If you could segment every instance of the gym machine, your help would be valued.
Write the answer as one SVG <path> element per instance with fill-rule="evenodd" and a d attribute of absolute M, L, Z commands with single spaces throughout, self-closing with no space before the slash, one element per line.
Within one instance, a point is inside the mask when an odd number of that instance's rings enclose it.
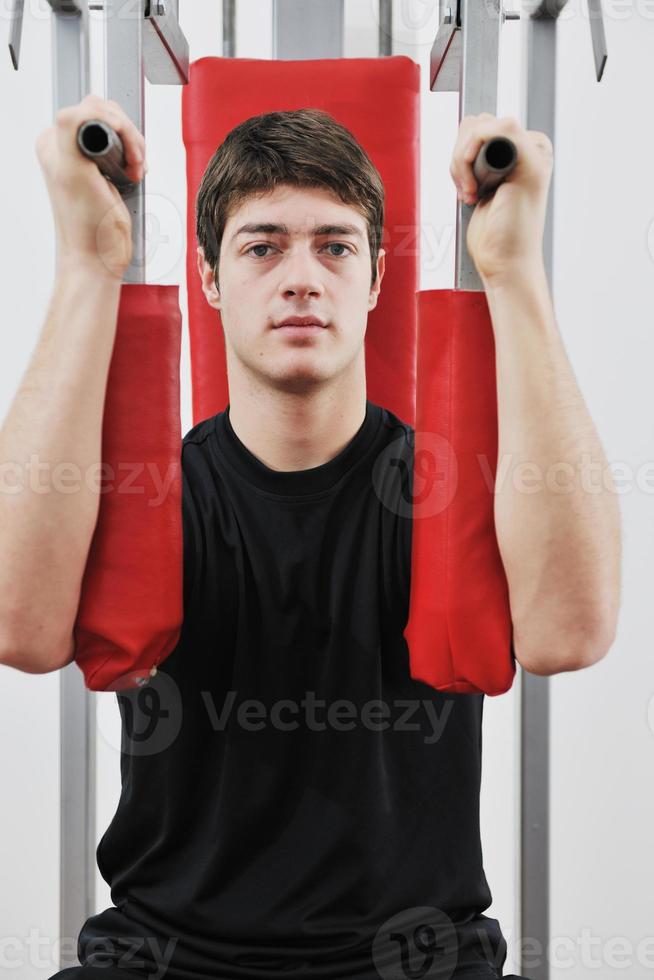
<path fill-rule="evenodd" d="M 459 117 L 482 112 L 496 113 L 500 34 L 505 21 L 523 19 L 526 73 L 524 119 L 526 127 L 546 131 L 555 146 L 556 25 L 568 0 L 525 0 L 521 12 L 503 11 L 501 0 L 440 0 L 439 25 L 431 54 L 430 91 L 459 91 Z M 94 913 L 95 851 L 95 703 L 75 663 L 61 671 L 61 934 L 76 935 L 81 922 Z M 548 842 L 549 838 L 549 679 L 521 672 L 518 691 L 520 711 L 520 935 L 527 935 L 547 950 L 549 934 Z M 189 46 L 179 25 L 178 0 L 142 0 L 136 17 L 105 17 L 106 59 L 106 97 L 118 101 L 142 133 L 145 129 L 144 77 L 154 84 L 189 84 Z M 273 60 L 343 57 L 343 0 L 325 0 L 320 5 L 302 0 L 273 0 Z M 53 111 L 81 100 L 90 89 L 89 10 L 105 10 L 103 0 L 48 0 L 52 11 L 53 75 Z M 125 180 L 121 141 L 109 127 L 93 121 L 78 133 L 79 146 L 119 188 L 132 217 L 134 256 L 123 280 L 127 283 L 145 283 L 145 180 L 133 185 Z M 489 192 L 509 174 L 516 161 L 515 148 L 508 140 L 486 143 L 475 162 L 475 174 Z M 455 290 L 481 292 L 481 283 L 464 243 L 472 207 L 457 203 Z M 597 82 L 601 80 L 607 57 L 600 0 L 589 0 L 590 24 Z M 222 58 L 236 58 L 235 0 L 223 0 Z M 379 0 L 379 57 L 392 56 L 392 0 Z M 10 54 L 15 69 L 19 67 L 24 0 L 14 0 L 10 26 Z M 551 280 L 553 183 L 549 199 L 544 246 L 545 265 Z M 549 980 L 549 969 L 546 961 L 530 970 L 531 980 Z"/>

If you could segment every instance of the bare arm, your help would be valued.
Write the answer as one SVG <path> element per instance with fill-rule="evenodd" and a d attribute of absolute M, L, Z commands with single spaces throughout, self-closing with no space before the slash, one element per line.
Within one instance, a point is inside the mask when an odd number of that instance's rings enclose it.
<path fill-rule="evenodd" d="M 2 651 L 3 662 L 22 669 L 33 661 L 55 664 L 65 654 L 72 656 L 72 629 L 79 601 L 80 585 L 99 508 L 98 471 L 101 449 L 102 418 L 107 377 L 115 333 L 121 281 L 100 275 L 96 269 L 80 266 L 64 270 L 58 275 L 42 334 L 0 433 L 0 455 L 4 474 L 0 496 L 0 535 L 3 557 L 0 567 L 0 621 L 6 649 Z"/>
<path fill-rule="evenodd" d="M 143 138 L 115 103 L 90 97 L 58 114 L 57 125 L 41 135 L 38 149 L 52 200 L 58 239 L 58 260 L 54 287 L 41 335 L 0 431 L 0 662 L 32 674 L 58 669 L 73 658 L 72 632 L 78 609 L 82 579 L 100 504 L 102 422 L 107 379 L 114 341 L 123 274 L 131 256 L 131 219 L 122 199 L 91 162 L 73 147 L 77 128 L 84 118 L 101 117 L 120 132 L 130 155 Z M 141 174 L 134 163 L 130 176 L 136 180 Z"/>
<path fill-rule="evenodd" d="M 601 442 L 574 376 L 558 329 L 544 263 L 543 239 L 554 153 L 551 141 L 545 132 L 524 129 L 517 119 L 482 113 L 462 118 L 450 169 L 464 202 L 478 201 L 468 225 L 466 244 L 484 286 L 494 333 L 498 408 L 498 442 L 494 510 L 497 540 L 509 587 L 516 659 L 528 672 L 544 675 L 584 669 L 604 657 L 614 641 L 619 613 L 621 582 L 621 532 L 619 503 Z M 499 136 L 510 138 L 517 147 L 518 165 L 489 198 L 481 200 L 472 162 L 485 141 Z"/>
<path fill-rule="evenodd" d="M 524 273 L 502 283 L 486 287 L 495 340 L 499 422 L 498 468 L 495 497 L 495 517 L 497 537 L 510 588 L 512 616 L 515 628 L 516 659 L 530 672 L 545 675 L 589 667 L 606 655 L 615 637 L 620 604 L 621 536 L 619 503 L 601 442 L 575 379 L 556 322 L 543 263 L 526 266 Z"/>

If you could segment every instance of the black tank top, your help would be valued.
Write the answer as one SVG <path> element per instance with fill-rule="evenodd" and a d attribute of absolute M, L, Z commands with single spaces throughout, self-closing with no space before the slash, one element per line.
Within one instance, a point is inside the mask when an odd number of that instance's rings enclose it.
<path fill-rule="evenodd" d="M 98 845 L 97 860 L 115 906 L 85 921 L 77 948 L 82 964 L 109 963 L 179 979 L 268 980 L 272 977 L 337 978 L 500 976 L 507 949 L 497 921 L 482 914 L 492 899 L 482 865 L 479 820 L 483 695 L 442 693 L 410 676 L 406 638 L 411 560 L 412 427 L 368 399 L 363 423 L 346 447 L 327 463 L 307 470 L 282 472 L 267 468 L 235 435 L 226 410 L 194 426 L 182 440 L 185 617 L 179 644 L 144 688 L 117 694 L 122 720 L 121 795 L 116 814 Z"/>

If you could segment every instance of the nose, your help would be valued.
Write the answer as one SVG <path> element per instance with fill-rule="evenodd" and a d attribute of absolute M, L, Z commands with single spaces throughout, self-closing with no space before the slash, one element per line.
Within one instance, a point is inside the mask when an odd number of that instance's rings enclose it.
<path fill-rule="evenodd" d="M 284 295 L 321 295 L 324 289 L 322 282 L 322 269 L 319 258 L 312 254 L 310 246 L 298 246 L 288 252 L 280 266 L 281 272 L 281 277 L 279 285 L 280 292 Z"/>

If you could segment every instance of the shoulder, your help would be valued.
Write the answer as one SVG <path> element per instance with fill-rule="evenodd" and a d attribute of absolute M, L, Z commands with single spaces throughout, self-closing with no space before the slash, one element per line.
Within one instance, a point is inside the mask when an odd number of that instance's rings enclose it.
<path fill-rule="evenodd" d="M 392 459 L 402 458 L 407 461 L 412 460 L 414 441 L 414 427 L 387 408 L 381 406 L 381 418 L 382 442 L 384 449 L 383 455 Z"/>
<path fill-rule="evenodd" d="M 213 444 L 217 415 L 214 415 L 198 422 L 183 436 L 181 450 L 181 465 L 184 491 L 185 495 L 191 491 L 200 494 L 211 489 L 215 483 L 215 471 L 214 448 Z"/>
<path fill-rule="evenodd" d="M 189 444 L 197 445 L 203 443 L 211 434 L 214 431 L 217 418 L 216 414 L 197 423 L 183 436 L 182 443 L 182 450 Z"/>
<path fill-rule="evenodd" d="M 410 507 L 413 479 L 414 428 L 405 420 L 399 417 L 388 408 L 381 406 L 380 436 L 372 471 L 372 480 L 377 497 L 384 506 L 385 518 L 393 522 L 398 517 L 411 517 Z"/>
<path fill-rule="evenodd" d="M 390 438 L 403 438 L 408 440 L 412 440 L 414 429 L 410 424 L 396 415 L 388 408 L 381 406 L 381 424 L 388 434 Z"/>

